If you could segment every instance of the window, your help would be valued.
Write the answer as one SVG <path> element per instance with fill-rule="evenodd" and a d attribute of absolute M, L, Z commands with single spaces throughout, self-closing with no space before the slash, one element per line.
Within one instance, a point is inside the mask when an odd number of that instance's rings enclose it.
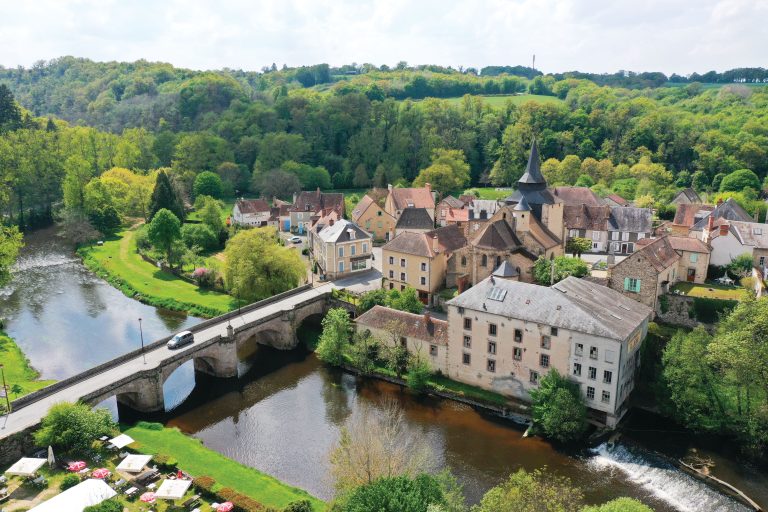
<path fill-rule="evenodd" d="M 605 350 L 604 353 L 604 358 L 605 362 L 610 363 L 614 363 L 615 361 L 615 351 L 611 350 Z"/>
<path fill-rule="evenodd" d="M 548 368 L 550 363 L 550 358 L 548 354 L 541 354 L 540 357 L 540 366 L 543 368 Z"/>
<path fill-rule="evenodd" d="M 353 245 L 351 246 L 350 247 L 350 255 L 352 256 L 356 255 L 356 247 L 357 246 Z"/>
<path fill-rule="evenodd" d="M 377 228 L 381 229 L 383 227 L 383 223 L 380 221 L 378 221 L 377 224 Z"/>
<path fill-rule="evenodd" d="M 647 236 L 646 235 L 645 233 L 639 233 L 638 232 L 637 237 L 638 240 L 643 239 Z"/>
<path fill-rule="evenodd" d="M 463 346 L 466 348 L 471 348 L 471 337 L 469 336 L 464 336 L 463 339 Z"/>
<path fill-rule="evenodd" d="M 691 253 L 689 257 L 690 262 L 693 263 L 697 263 L 698 259 L 698 254 L 696 253 Z"/>
<path fill-rule="evenodd" d="M 344 249 L 343 247 L 339 247 L 338 250 L 338 255 L 339 257 L 343 257 L 344 255 Z"/>
<path fill-rule="evenodd" d="M 598 359 L 598 349 L 599 348 L 590 346 L 590 356 L 588 356 L 592 359 Z"/>
<path fill-rule="evenodd" d="M 371 220 L 369 219 L 370 220 L 366 220 L 365 225 L 366 229 L 370 229 L 371 227 Z"/>
<path fill-rule="evenodd" d="M 620 244 L 617 242 L 613 242 L 610 244 L 611 250 L 615 253 L 620 252 Z"/>
<path fill-rule="evenodd" d="M 426 277 L 422 276 L 421 278 L 420 276 L 420 284 L 422 285 L 426 285 Z"/>
<path fill-rule="evenodd" d="M 392 279 L 394 278 L 394 272 L 395 271 L 391 270 L 389 272 L 389 278 Z"/>
<path fill-rule="evenodd" d="M 461 265 L 462 267 L 466 267 L 467 263 L 467 260 L 465 256 L 462 256 L 461 259 Z"/>
<path fill-rule="evenodd" d="M 574 363 L 573 370 L 573 375 L 576 376 L 581 376 L 581 373 L 582 367 L 580 363 Z"/>
<path fill-rule="evenodd" d="M 603 383 L 610 384 L 612 381 L 612 371 L 605 370 L 604 373 L 603 379 Z"/>
<path fill-rule="evenodd" d="M 393 283 L 389 283 L 389 288 L 391 291 L 394 287 L 394 284 Z"/>
<path fill-rule="evenodd" d="M 427 271 L 427 264 L 424 262 L 422 262 L 421 265 L 421 271 L 423 272 Z"/>
<path fill-rule="evenodd" d="M 575 229 L 570 229 L 569 232 L 569 237 L 574 238 L 578 237 L 579 232 Z"/>
<path fill-rule="evenodd" d="M 406 265 L 406 260 L 402 258 L 400 260 L 400 265 L 401 267 L 405 267 Z"/>
<path fill-rule="evenodd" d="M 523 335 L 522 330 L 518 329 L 515 329 L 514 332 L 514 341 L 517 342 L 522 342 L 522 339 Z"/>
<path fill-rule="evenodd" d="M 438 354 L 438 346 L 431 343 L 429 351 L 430 356 L 437 356 Z"/>
<path fill-rule="evenodd" d="M 622 241 L 629 241 L 629 232 L 623 232 L 622 231 L 621 236 Z"/>
<path fill-rule="evenodd" d="M 599 249 L 599 243 L 595 242 L 593 242 L 592 247 L 594 249 Z"/>
<path fill-rule="evenodd" d="M 407 349 L 407 339 L 404 337 L 400 337 L 400 340 L 399 340 L 401 347 L 406 347 Z"/>
<path fill-rule="evenodd" d="M 496 343 L 494 342 L 488 342 L 488 353 L 491 354 L 496 354 Z"/>
<path fill-rule="evenodd" d="M 354 271 L 359 270 L 363 270 L 367 268 L 367 263 L 365 259 L 361 260 L 351 261 L 352 270 Z"/>
<path fill-rule="evenodd" d="M 472 328 L 472 319 L 468 317 L 465 317 L 464 320 L 464 329 L 468 330 Z"/>
<path fill-rule="evenodd" d="M 550 349 L 551 347 L 551 340 L 550 336 L 543 335 L 541 338 L 540 347 L 546 349 Z"/>
<path fill-rule="evenodd" d="M 400 280 L 402 281 L 406 281 L 406 274 L 404 273 L 400 273 Z"/>
<path fill-rule="evenodd" d="M 609 403 L 610 401 L 610 392 L 608 391 L 602 391 L 602 402 L 605 403 Z"/>
<path fill-rule="evenodd" d="M 380 210 L 378 211 L 377 212 L 377 216 L 382 216 L 382 211 Z"/>
<path fill-rule="evenodd" d="M 575 355 L 578 356 L 582 356 L 583 354 L 583 344 L 579 343 L 577 343 L 575 347 Z"/>
<path fill-rule="evenodd" d="M 401 284 L 400 286 L 400 290 L 403 291 L 404 291 L 405 287 L 406 286 Z"/>
<path fill-rule="evenodd" d="M 588 370 L 588 377 L 590 380 L 594 380 L 596 379 L 596 375 L 597 369 L 594 367 L 589 367 Z"/>
<path fill-rule="evenodd" d="M 492 323 L 488 325 L 488 334 L 491 336 L 496 336 L 497 334 L 497 325 Z"/>
<path fill-rule="evenodd" d="M 589 400 L 594 400 L 595 394 L 595 388 L 590 386 L 588 386 L 586 395 Z"/>
<path fill-rule="evenodd" d="M 518 347 L 514 347 L 516 348 L 513 348 L 513 359 L 517 361 L 520 361 L 522 358 L 522 349 Z"/>
<path fill-rule="evenodd" d="M 487 265 L 487 255 L 482 255 L 481 261 L 481 265 L 482 267 L 486 267 Z"/>
<path fill-rule="evenodd" d="M 765 256 L 760 256 L 759 261 L 759 265 L 760 267 L 764 267 L 765 265 Z"/>
<path fill-rule="evenodd" d="M 619 232 L 612 232 L 611 235 L 611 240 L 618 240 L 619 238 Z"/>
<path fill-rule="evenodd" d="M 389 259 L 389 264 L 392 265 L 394 264 L 394 257 L 390 256 Z"/>
<path fill-rule="evenodd" d="M 539 376 L 538 372 L 533 370 L 530 370 L 530 374 L 529 379 L 532 384 L 538 384 Z"/>
<path fill-rule="evenodd" d="M 339 268 L 339 272 L 343 272 L 344 270 L 344 262 L 342 261 L 340 261 L 338 266 Z"/>
<path fill-rule="evenodd" d="M 501 264 L 502 260 L 500 256 L 497 256 L 496 259 L 496 268 L 498 268 Z"/>
<path fill-rule="evenodd" d="M 599 241 L 600 239 L 600 232 L 595 230 L 596 231 L 592 231 L 592 240 L 595 241 Z"/>
<path fill-rule="evenodd" d="M 641 288 L 641 280 L 634 278 L 624 278 L 624 290 L 632 292 L 639 293 Z"/>
<path fill-rule="evenodd" d="M 368 251 L 368 245 L 367 243 L 363 243 L 362 245 L 362 249 L 363 253 L 367 253 Z"/>
<path fill-rule="evenodd" d="M 489 359 L 487 361 L 487 371 L 490 372 L 495 372 L 495 368 L 496 368 L 495 364 L 495 360 Z"/>
<path fill-rule="evenodd" d="M 463 353 L 462 358 L 462 360 L 463 364 L 468 365 L 471 363 L 471 355 L 467 353 Z"/>
<path fill-rule="evenodd" d="M 551 336 L 557 336 L 558 334 L 558 328 L 556 327 L 552 327 L 551 326 L 550 331 Z"/>

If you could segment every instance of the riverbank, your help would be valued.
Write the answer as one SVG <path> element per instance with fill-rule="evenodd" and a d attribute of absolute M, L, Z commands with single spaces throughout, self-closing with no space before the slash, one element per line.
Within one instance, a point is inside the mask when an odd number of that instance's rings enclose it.
<path fill-rule="evenodd" d="M 325 509 L 325 503 L 303 490 L 288 485 L 271 476 L 236 462 L 215 451 L 208 449 L 198 440 L 185 435 L 175 428 L 167 428 L 157 424 L 139 423 L 132 427 L 128 428 L 123 431 L 137 441 L 132 447 L 146 454 L 166 454 L 176 459 L 179 467 L 197 477 L 206 476 L 213 478 L 216 483 L 212 490 L 216 492 L 225 487 L 229 487 L 265 505 L 282 509 L 292 502 L 300 500 L 310 500 L 314 511 L 319 512 Z"/>
<path fill-rule="evenodd" d="M 77 251 L 87 268 L 120 290 L 127 296 L 138 300 L 146 304 L 167 309 L 186 312 L 192 315 L 211 318 L 225 313 L 235 308 L 235 300 L 231 296 L 221 293 L 203 289 L 168 272 L 159 269 L 143 259 L 136 251 L 134 230 L 126 230 L 118 233 L 115 238 L 104 241 L 102 246 L 83 246 Z"/>
<path fill-rule="evenodd" d="M 39 373 L 30 365 L 29 361 L 15 341 L 4 332 L 0 330 L 0 361 L 2 361 L 4 374 L 9 393 L 9 398 L 15 399 L 38 390 L 51 384 L 56 381 L 50 380 L 39 380 Z"/>

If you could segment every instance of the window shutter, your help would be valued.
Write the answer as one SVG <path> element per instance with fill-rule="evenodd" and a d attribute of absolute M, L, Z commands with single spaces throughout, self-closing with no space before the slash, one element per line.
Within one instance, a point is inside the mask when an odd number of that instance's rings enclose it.
<path fill-rule="evenodd" d="M 639 293 L 641 288 L 641 280 L 639 279 L 636 280 L 635 291 Z"/>
<path fill-rule="evenodd" d="M 629 291 L 630 289 L 630 278 L 625 278 L 624 281 L 624 290 Z"/>

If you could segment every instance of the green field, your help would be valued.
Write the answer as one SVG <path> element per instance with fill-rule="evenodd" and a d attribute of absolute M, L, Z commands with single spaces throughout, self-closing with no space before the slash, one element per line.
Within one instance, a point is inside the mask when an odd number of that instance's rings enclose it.
<path fill-rule="evenodd" d="M 17 344 L 8 336 L 4 332 L 0 331 L 0 360 L 3 365 L 3 370 L 6 383 L 9 388 L 9 396 L 11 400 L 15 399 L 44 387 L 54 382 L 51 380 L 37 380 L 39 376 L 38 372 L 33 369 Z M 1 400 L 5 403 L 5 398 Z"/>
<path fill-rule="evenodd" d="M 510 188 L 482 187 L 474 187 L 464 191 L 463 194 L 471 195 L 475 195 L 474 192 L 477 191 L 480 199 L 500 200 L 506 198 L 514 192 L 514 189 Z"/>
<path fill-rule="evenodd" d="M 177 429 L 164 428 L 159 430 L 145 428 L 146 424 L 140 424 L 124 431 L 138 442 L 138 450 L 148 454 L 164 453 L 176 459 L 180 468 L 197 477 L 205 475 L 214 478 L 221 487 L 229 487 L 256 500 L 265 505 L 281 509 L 293 501 L 307 499 L 311 501 L 315 511 L 325 510 L 325 503 L 304 491 L 283 483 L 271 476 L 236 462 L 218 453 L 203 446 L 199 440 L 184 435 Z"/>
<path fill-rule="evenodd" d="M 101 275 L 130 296 L 138 292 L 142 301 L 150 304 L 171 309 L 187 311 L 194 315 L 213 316 L 227 312 L 235 307 L 233 298 L 225 294 L 203 289 L 172 274 L 161 270 L 150 263 L 143 260 L 136 250 L 134 239 L 135 231 L 128 230 L 118 233 L 118 237 L 104 242 L 103 246 L 93 246 L 81 249 L 80 253 L 84 258 L 85 264 L 94 271 L 108 275 Z"/>

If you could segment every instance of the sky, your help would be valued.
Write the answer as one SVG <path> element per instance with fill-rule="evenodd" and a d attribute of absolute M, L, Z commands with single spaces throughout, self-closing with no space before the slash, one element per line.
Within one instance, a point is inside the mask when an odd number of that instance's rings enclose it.
<path fill-rule="evenodd" d="M 685 74 L 743 67 L 768 67 L 768 0 L 260 0 L 0 0 L 0 66 L 29 66 L 38 61 L 69 55 L 101 61 L 146 59 L 194 69 L 229 69 L 258 70 L 273 63 L 295 66 L 326 62 L 333 66 L 352 63 L 394 64 L 403 60 L 411 64 L 433 64 L 479 68 L 488 65 L 529 65 L 535 53 L 537 69 L 547 72 L 577 70 L 590 72 L 645 71 Z"/>

